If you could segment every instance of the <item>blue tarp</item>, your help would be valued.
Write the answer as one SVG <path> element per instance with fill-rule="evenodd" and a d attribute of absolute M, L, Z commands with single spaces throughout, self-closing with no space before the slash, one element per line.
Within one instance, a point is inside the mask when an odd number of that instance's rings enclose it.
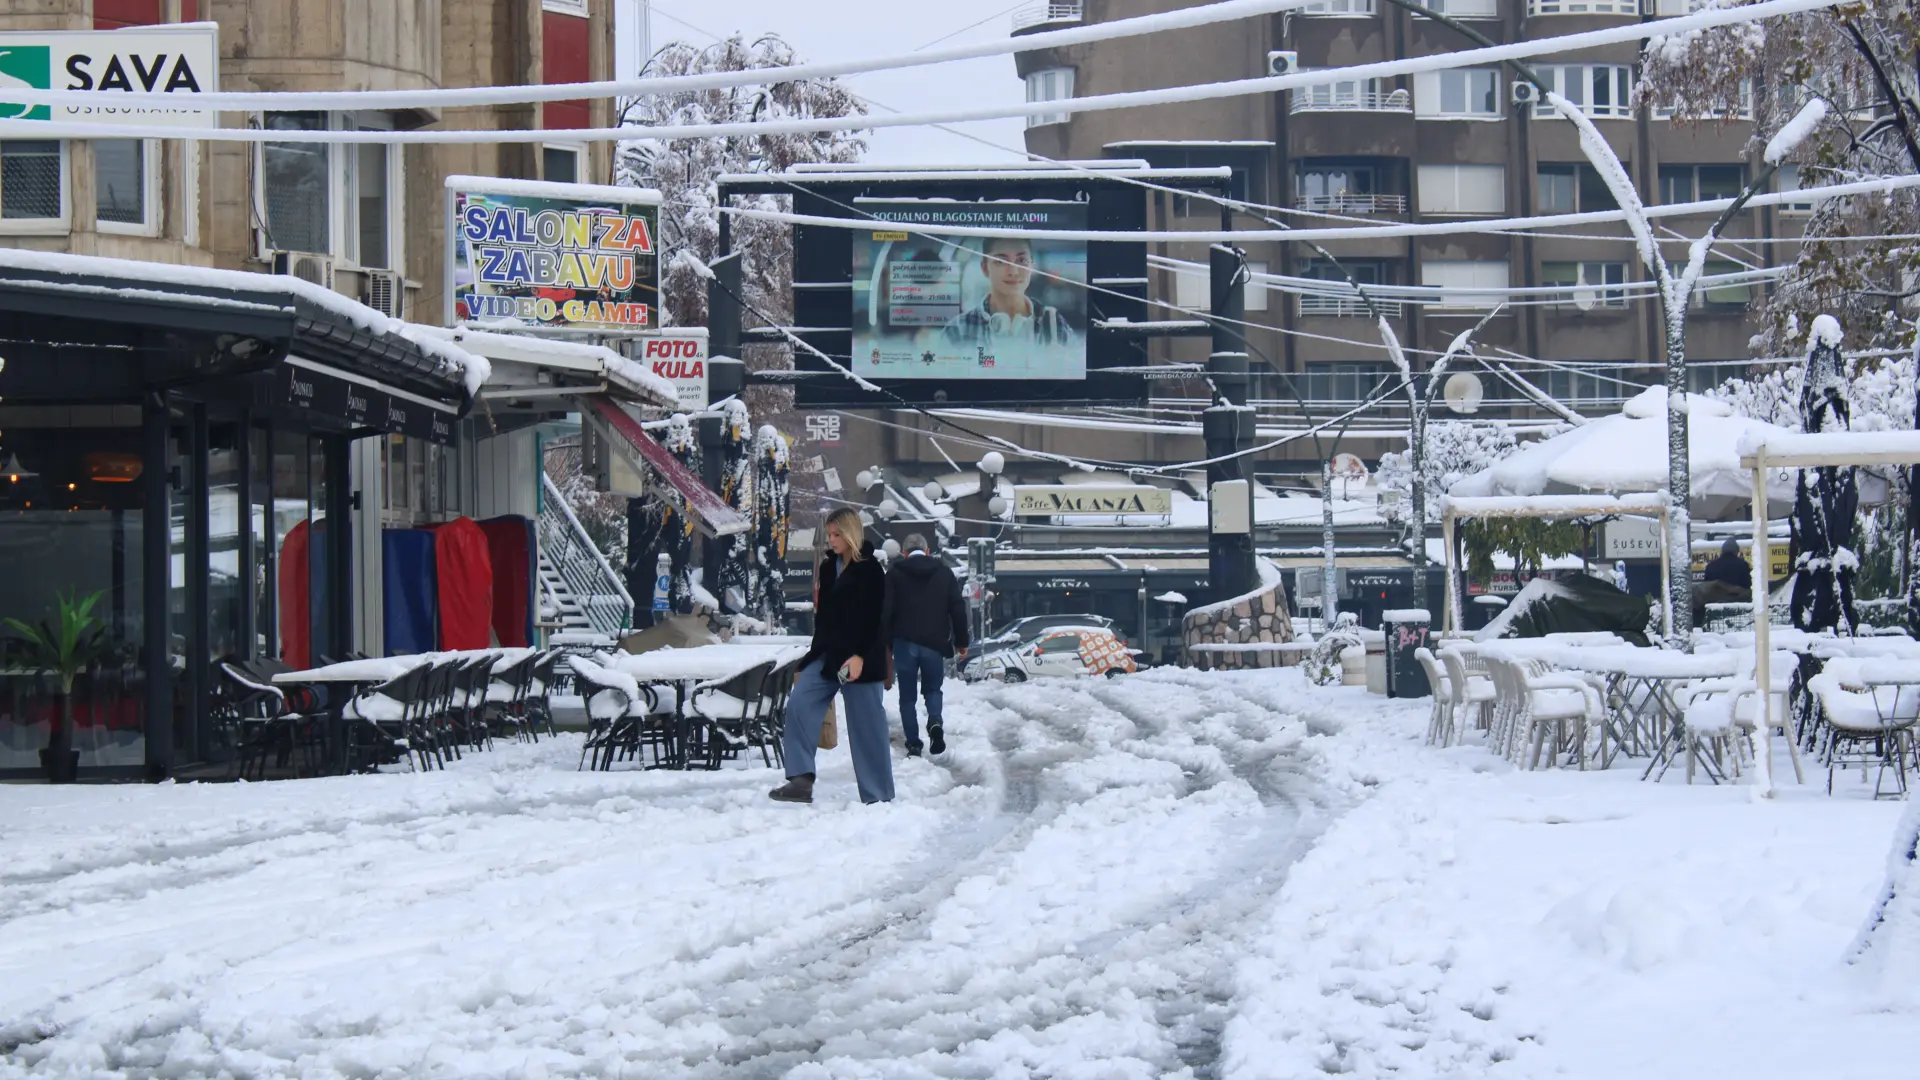
<path fill-rule="evenodd" d="M 389 529 L 383 531 L 384 563 L 384 637 L 387 656 L 435 651 L 438 639 L 436 628 L 437 606 L 435 553 L 435 533 L 430 530 Z"/>

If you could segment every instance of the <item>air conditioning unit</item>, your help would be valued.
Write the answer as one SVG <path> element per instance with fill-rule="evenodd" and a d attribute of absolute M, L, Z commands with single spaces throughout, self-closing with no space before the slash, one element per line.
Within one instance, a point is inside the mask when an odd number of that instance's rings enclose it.
<path fill-rule="evenodd" d="M 333 260 L 330 256 L 303 252 L 275 251 L 272 255 L 273 273 L 293 276 L 331 290 L 334 284 Z"/>
<path fill-rule="evenodd" d="M 1277 76 L 1298 72 L 1300 65 L 1297 51 L 1284 50 L 1282 51 L 1270 51 L 1267 55 L 1267 67 L 1269 75 Z"/>
<path fill-rule="evenodd" d="M 364 270 L 363 274 L 364 280 L 361 299 L 365 305 L 389 317 L 402 318 L 402 306 L 404 298 L 404 285 L 400 275 L 396 271 L 380 270 Z"/>
<path fill-rule="evenodd" d="M 1517 80 L 1511 84 L 1511 99 L 1513 103 L 1523 105 L 1535 103 L 1539 98 L 1538 88 L 1532 82 L 1524 80 Z"/>

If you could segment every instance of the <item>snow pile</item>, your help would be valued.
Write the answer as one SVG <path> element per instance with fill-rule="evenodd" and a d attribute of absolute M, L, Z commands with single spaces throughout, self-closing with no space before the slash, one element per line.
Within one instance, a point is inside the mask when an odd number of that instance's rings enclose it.
<path fill-rule="evenodd" d="M 1536 577 L 1519 591 L 1499 614 L 1473 635 L 1474 641 L 1492 641 L 1505 637 L 1516 620 L 1538 602 L 1549 599 L 1572 599 L 1575 595 L 1572 590 L 1544 577 Z"/>
<path fill-rule="evenodd" d="M 1267 559 L 1255 556 L 1254 563 L 1261 582 L 1255 589 L 1245 594 L 1200 607 L 1192 608 L 1186 613 L 1189 618 L 1213 616 L 1230 610 L 1238 604 L 1250 601 L 1281 586 L 1284 580 L 1280 571 Z"/>
<path fill-rule="evenodd" d="M 1920 933 L 1920 801 L 1910 801 L 1888 855 L 1886 880 L 1879 899 L 1851 949 L 1853 959 L 1869 984 L 1869 992 L 1883 999 L 1889 1008 L 1920 1009 Z"/>
<path fill-rule="evenodd" d="M 1828 103 L 1824 97 L 1814 96 L 1768 141 L 1763 153 L 1763 160 L 1769 164 L 1779 165 L 1810 135 L 1814 132 L 1827 115 Z"/>

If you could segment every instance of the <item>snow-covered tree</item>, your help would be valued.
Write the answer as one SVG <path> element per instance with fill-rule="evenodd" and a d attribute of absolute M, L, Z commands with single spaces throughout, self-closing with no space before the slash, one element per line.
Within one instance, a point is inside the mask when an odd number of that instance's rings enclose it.
<path fill-rule="evenodd" d="M 1913 60 L 1920 47 L 1920 5 L 1898 0 L 1853 0 L 1836 8 L 1652 39 L 1646 49 L 1639 92 L 1643 103 L 1674 109 L 1677 122 L 1746 124 L 1750 115 L 1756 149 L 1766 143 L 1784 151 L 1779 160 L 1798 167 L 1800 187 L 1920 173 L 1920 73 Z M 1908 332 L 1902 311 L 1915 292 L 1914 274 L 1920 267 L 1920 245 L 1893 237 L 1920 233 L 1920 196 L 1911 189 L 1821 200 L 1816 204 L 1794 264 L 1764 305 L 1765 325 L 1754 346 L 1765 355 L 1792 353 L 1802 347 L 1799 329 L 1823 312 L 1837 315 L 1855 345 L 1906 345 Z M 1708 0 L 1711 7 L 1744 6 L 1735 0 Z M 1825 105 L 1810 117 L 1804 107 L 1815 100 Z"/>
<path fill-rule="evenodd" d="M 1425 515 L 1429 523 L 1441 521 L 1440 495 L 1445 494 L 1455 482 L 1509 457 L 1520 448 L 1511 430 L 1503 424 L 1471 421 L 1437 421 L 1426 426 L 1423 471 L 1426 489 L 1431 494 L 1425 502 Z M 1395 492 L 1401 497 L 1386 510 L 1388 519 L 1402 525 L 1410 513 L 1413 473 L 1410 449 L 1382 454 L 1376 474 L 1376 484 L 1381 492 Z"/>
<path fill-rule="evenodd" d="M 1852 606 L 1854 577 L 1860 563 L 1854 551 L 1858 497 L 1853 467 L 1824 466 L 1800 470 L 1796 488 L 1793 537 L 1795 581 L 1791 601 L 1792 622 L 1798 629 L 1818 631 L 1842 628 L 1851 635 L 1857 621 Z M 1800 400 L 1802 431 L 1849 431 L 1849 404 L 1840 348 L 1841 328 L 1831 316 L 1821 315 L 1814 322 L 1809 356 L 1802 380 Z"/>
<path fill-rule="evenodd" d="M 784 589 L 785 563 L 790 527 L 790 451 L 787 439 L 772 425 L 763 425 L 756 434 L 753 450 L 756 472 L 754 487 L 754 549 L 752 591 L 748 607 L 773 629 L 784 624 Z"/>
<path fill-rule="evenodd" d="M 662 250 L 671 253 L 662 268 L 661 299 L 666 320 L 673 325 L 705 325 L 707 308 L 705 266 L 716 256 L 720 224 L 717 178 L 723 174 L 780 172 L 802 163 L 858 161 L 866 146 L 856 131 L 667 140 L 639 139 L 621 145 L 618 168 L 619 183 L 659 189 L 665 197 L 661 215 Z M 866 115 L 865 105 L 835 79 L 805 79 L 791 82 L 645 96 L 622 104 L 621 124 L 643 126 L 701 124 Z M 732 223 L 732 249 L 743 252 L 743 298 L 752 306 L 783 322 L 790 317 L 793 248 L 791 227 L 783 223 L 735 217 Z M 659 49 L 644 67 L 643 76 L 670 76 L 784 67 L 799 63 L 793 48 L 771 33 L 750 43 L 738 35 L 704 48 L 676 41 Z M 789 210 L 790 196 L 760 196 L 741 200 L 740 205 L 765 210 Z"/>

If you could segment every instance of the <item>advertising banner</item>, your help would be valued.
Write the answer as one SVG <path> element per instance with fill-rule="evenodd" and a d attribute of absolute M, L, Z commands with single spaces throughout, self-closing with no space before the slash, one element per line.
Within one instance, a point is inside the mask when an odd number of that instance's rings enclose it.
<path fill-rule="evenodd" d="M 116 30 L 0 34 L 0 119 L 172 127 L 217 126 L 217 112 L 191 106 L 193 96 L 218 90 L 218 25 L 210 22 Z M 7 91 L 27 89 L 82 92 L 98 100 L 83 104 L 29 104 L 7 101 Z M 177 107 L 129 106 L 115 103 L 117 98 L 133 94 L 164 94 L 181 102 Z"/>
<path fill-rule="evenodd" d="M 1014 238 L 939 238 L 910 232 L 913 225 L 946 224 L 1043 230 L 1074 230 L 1086 227 L 1086 204 L 1063 201 L 933 202 L 863 202 L 859 209 L 882 222 L 899 223 L 899 230 L 878 226 L 853 235 L 852 370 L 869 379 L 985 380 L 1082 380 L 1086 376 L 1087 255 L 1085 242 Z"/>
<path fill-rule="evenodd" d="M 636 357 L 654 373 L 674 384 L 678 397 L 677 408 L 683 411 L 703 410 L 709 403 L 709 381 L 707 355 L 708 339 L 704 330 L 693 332 L 666 330 L 657 337 L 650 337 L 636 344 Z"/>
<path fill-rule="evenodd" d="M 450 269 L 454 322 L 487 324 L 505 320 L 522 325 L 590 331 L 638 331 L 657 326 L 657 206 L 616 189 L 516 181 L 498 189 L 470 187 L 453 188 Z"/>
<path fill-rule="evenodd" d="M 1049 516 L 1087 514 L 1148 515 L 1168 515 L 1172 513 L 1172 496 L 1169 490 L 1150 486 L 1036 485 L 1016 485 L 1014 513 L 1019 516 Z"/>

